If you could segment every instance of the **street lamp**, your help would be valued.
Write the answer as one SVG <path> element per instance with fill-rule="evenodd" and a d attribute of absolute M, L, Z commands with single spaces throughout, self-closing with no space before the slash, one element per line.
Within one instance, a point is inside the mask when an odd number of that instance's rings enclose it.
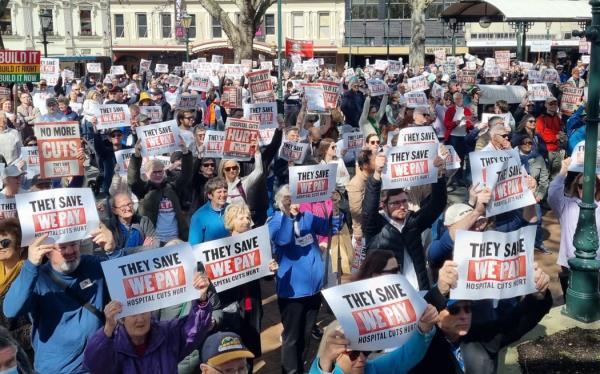
<path fill-rule="evenodd" d="M 41 24 L 42 32 L 43 39 L 41 43 L 44 45 L 44 57 L 48 57 L 47 48 L 47 46 L 50 42 L 47 41 L 47 33 L 49 30 L 52 20 L 52 15 L 47 12 L 46 10 L 40 9 L 39 11 L 39 15 Z"/>
<path fill-rule="evenodd" d="M 192 17 L 192 16 L 188 14 L 184 14 L 181 19 L 181 23 L 185 30 L 185 38 L 186 52 L 185 59 L 186 57 L 186 62 L 189 62 L 189 29 L 191 25 Z"/>
<path fill-rule="evenodd" d="M 456 54 L 456 34 L 461 27 L 462 29 L 463 23 L 458 21 L 456 18 L 451 18 L 449 19 L 448 20 L 448 26 L 452 33 L 451 42 L 452 40 L 452 55 L 455 56 Z"/>
<path fill-rule="evenodd" d="M 550 21 L 546 21 L 545 24 L 547 33 L 546 34 L 546 40 L 550 40 L 550 31 L 552 24 L 552 22 Z M 549 57 L 549 53 L 552 53 L 550 52 L 546 52 L 546 58 L 548 58 Z"/>

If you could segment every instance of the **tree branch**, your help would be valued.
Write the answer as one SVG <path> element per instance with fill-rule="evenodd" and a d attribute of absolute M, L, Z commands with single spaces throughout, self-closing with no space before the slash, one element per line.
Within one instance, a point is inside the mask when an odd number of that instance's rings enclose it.
<path fill-rule="evenodd" d="M 214 0 L 199 0 L 199 2 L 207 11 L 212 17 L 219 19 L 221 26 L 226 34 L 232 42 L 235 40 L 239 40 L 239 32 L 235 24 L 231 20 L 221 6 Z"/>
<path fill-rule="evenodd" d="M 277 0 L 262 0 L 258 5 L 256 9 L 256 13 L 254 18 L 254 22 L 255 28 L 260 24 L 262 19 L 269 7 L 276 3 Z"/>

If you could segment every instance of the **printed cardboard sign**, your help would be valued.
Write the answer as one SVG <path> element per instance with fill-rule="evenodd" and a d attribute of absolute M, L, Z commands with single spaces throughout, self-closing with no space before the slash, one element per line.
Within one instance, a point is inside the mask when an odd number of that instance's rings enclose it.
<path fill-rule="evenodd" d="M 347 132 L 342 135 L 343 139 L 343 144 L 344 148 L 348 151 L 358 151 L 362 150 L 365 141 L 364 136 L 361 132 Z"/>
<path fill-rule="evenodd" d="M 411 285 L 404 276 L 397 274 L 390 274 L 372 278 L 348 283 L 323 290 L 322 294 L 333 311 L 343 330 L 346 338 L 350 341 L 349 349 L 371 351 L 399 347 L 408 342 L 413 334 L 418 334 L 418 322 L 425 310 L 427 305 L 425 301 Z"/>
<path fill-rule="evenodd" d="M 382 80 L 378 79 L 370 79 L 366 81 L 369 88 L 371 96 L 373 97 L 386 95 L 388 92 L 388 86 Z"/>
<path fill-rule="evenodd" d="M 121 317 L 148 312 L 187 302 L 199 298 L 199 292 L 193 285 L 196 263 L 190 246 L 187 242 L 175 245 L 151 250 L 146 250 L 126 256 L 102 262 L 101 265 L 104 273 L 111 299 L 120 301 L 123 307 L 122 312 L 117 316 Z"/>
<path fill-rule="evenodd" d="M 320 84 L 305 83 L 303 86 L 304 91 L 307 102 L 307 112 L 312 113 L 321 113 L 326 112 L 323 86 Z"/>
<path fill-rule="evenodd" d="M 584 166 L 585 146 L 585 140 L 578 143 L 573 150 L 571 157 L 571 161 L 569 166 L 568 171 L 583 173 Z M 596 169 L 596 174 L 600 174 L 600 152 L 597 152 Z M 600 141 L 598 141 L 597 146 L 600 147 Z"/>
<path fill-rule="evenodd" d="M 225 139 L 225 131 L 206 130 L 204 138 L 203 147 L 203 157 L 219 158 L 223 158 L 223 147 Z"/>
<path fill-rule="evenodd" d="M 336 186 L 336 182 L 337 164 L 332 163 L 328 164 L 323 164 L 304 166 L 295 166 L 289 168 L 289 182 L 292 203 L 316 202 L 328 200 Z"/>
<path fill-rule="evenodd" d="M 501 50 L 503 51 L 495 51 L 495 58 L 496 65 L 500 67 L 500 69 L 505 70 L 509 70 L 510 68 L 510 51 L 506 50 Z"/>
<path fill-rule="evenodd" d="M 319 80 L 317 83 L 321 84 L 323 88 L 324 94 L 325 109 L 333 109 L 337 107 L 337 105 L 339 94 L 339 84 L 336 82 L 323 80 Z"/>
<path fill-rule="evenodd" d="M 277 103 L 273 102 L 271 103 L 243 104 L 244 114 L 244 118 L 260 122 L 261 128 L 268 127 L 278 127 L 277 118 Z"/>
<path fill-rule="evenodd" d="M 446 149 L 448 150 L 448 154 L 445 159 L 446 163 L 446 170 L 452 170 L 459 169 L 461 165 L 461 160 L 458 154 L 452 145 L 445 145 Z"/>
<path fill-rule="evenodd" d="M 150 60 L 141 59 L 140 62 L 140 72 L 145 72 L 150 70 L 150 68 L 152 61 Z"/>
<path fill-rule="evenodd" d="M 252 98 L 253 102 L 258 103 L 271 102 L 275 101 L 273 90 L 273 85 L 270 74 L 269 70 L 264 69 L 253 72 L 247 73 L 246 76 L 248 79 L 248 87 L 252 94 Z"/>
<path fill-rule="evenodd" d="M 519 230 L 507 233 L 494 231 L 474 232 L 475 231 L 458 230 L 456 236 L 453 260 L 458 263 L 458 278 L 457 287 L 450 291 L 450 299 L 463 300 L 502 299 L 526 295 L 536 292 L 534 277 L 534 242 L 536 227 L 529 225 Z"/>
<path fill-rule="evenodd" d="M 110 69 L 110 74 L 113 75 L 125 75 L 126 73 L 123 65 L 112 65 Z"/>
<path fill-rule="evenodd" d="M 256 142 L 259 136 L 260 123 L 256 121 L 244 119 L 237 119 L 229 117 L 228 116 L 225 128 L 225 138 L 223 150 L 223 157 L 243 161 L 250 160 L 252 157 L 255 151 Z"/>
<path fill-rule="evenodd" d="M 136 132 L 141 143 L 141 153 L 144 158 L 152 155 L 161 155 L 166 153 L 170 154 L 178 150 L 180 142 L 179 135 L 179 130 L 175 120 L 174 120 L 152 124 L 140 127 L 136 127 Z"/>
<path fill-rule="evenodd" d="M 581 103 L 584 92 L 584 88 L 580 88 L 570 87 L 567 86 L 563 88 L 560 106 L 561 111 L 565 113 L 571 113 L 576 111 L 578 107 Z"/>
<path fill-rule="evenodd" d="M 169 68 L 168 64 L 156 64 L 155 68 L 155 72 L 160 73 L 167 73 L 169 72 Z"/>
<path fill-rule="evenodd" d="M 18 218 L 16 203 L 14 196 L 13 198 L 0 198 L 0 219 L 5 220 L 3 219 L 12 218 Z"/>
<path fill-rule="evenodd" d="M 125 104 L 101 104 L 96 115 L 98 121 L 95 127 L 100 130 L 107 129 L 126 127 L 131 126 L 130 112 L 129 107 Z"/>
<path fill-rule="evenodd" d="M 243 104 L 242 101 L 243 95 L 241 87 L 227 86 L 223 88 L 223 94 L 221 98 L 221 102 L 224 108 L 229 109 L 237 108 L 241 108 Z"/>
<path fill-rule="evenodd" d="M 265 225 L 241 234 L 192 246 L 192 252 L 196 260 L 203 263 L 207 274 L 217 291 L 221 292 L 263 277 L 272 274 L 268 265 L 272 258 L 271 245 L 268 226 Z"/>
<path fill-rule="evenodd" d="M 382 189 L 386 190 L 389 189 L 409 187 L 435 183 L 438 177 L 438 168 L 432 164 L 437 155 L 438 151 L 438 144 L 434 143 L 423 143 L 421 144 L 411 144 L 389 148 L 387 152 L 385 171 L 382 175 Z"/>
<path fill-rule="evenodd" d="M 208 75 L 197 73 L 193 73 L 188 77 L 192 80 L 188 88 L 195 91 L 202 92 L 207 92 L 211 89 L 212 85 L 210 78 Z"/>
<path fill-rule="evenodd" d="M 20 160 L 24 160 L 26 164 L 27 178 L 32 179 L 35 175 L 40 174 L 40 165 L 38 153 L 38 146 L 28 146 L 26 147 L 21 147 Z"/>
<path fill-rule="evenodd" d="M 408 78 L 408 82 L 407 89 L 409 92 L 420 91 L 424 91 L 429 89 L 429 83 L 426 77 L 422 75 L 417 76 L 412 78 Z"/>
<path fill-rule="evenodd" d="M 102 72 L 102 68 L 101 63 L 86 63 L 86 69 L 88 73 L 101 74 Z"/>
<path fill-rule="evenodd" d="M 439 139 L 438 139 L 434 129 L 430 126 L 412 126 L 401 129 L 398 134 L 397 146 L 401 146 L 415 144 L 439 144 Z"/>
<path fill-rule="evenodd" d="M 42 178 L 50 178 L 68 176 L 84 175 L 83 162 L 77 158 L 78 151 L 81 147 L 81 140 L 78 122 L 37 122 L 34 127 L 34 131 L 37 138 L 37 144 L 40 167 L 40 173 Z"/>
<path fill-rule="evenodd" d="M 153 106 L 140 106 L 139 105 L 140 113 L 145 115 L 150 118 L 150 123 L 158 123 L 162 121 L 162 107 L 157 105 Z"/>
<path fill-rule="evenodd" d="M 89 233 L 99 227 L 99 218 L 93 193 L 90 188 L 60 188 L 19 194 L 15 195 L 16 204 L 22 230 L 22 246 L 29 246 L 38 238 L 48 232 L 49 237 L 45 243 L 62 243 L 84 239 L 89 237 Z"/>
<path fill-rule="evenodd" d="M 531 101 L 545 101 L 547 98 L 552 96 L 547 84 L 543 83 L 539 84 L 535 84 L 531 83 L 533 84 L 528 84 L 528 99 Z"/>
<path fill-rule="evenodd" d="M 421 106 L 429 106 L 429 103 L 427 97 L 425 93 L 421 91 L 417 91 L 415 92 L 406 92 L 405 96 L 407 100 L 407 107 L 411 108 L 415 108 Z"/>
<path fill-rule="evenodd" d="M 285 141 L 282 145 L 279 152 L 279 157 L 284 160 L 292 162 L 296 164 L 302 164 L 309 146 L 308 143 L 289 142 Z"/>
<path fill-rule="evenodd" d="M 131 148 L 126 149 L 122 149 L 115 152 L 115 157 L 117 164 L 119 167 L 119 176 L 127 176 L 129 164 L 131 157 L 135 154 L 135 149 Z"/>

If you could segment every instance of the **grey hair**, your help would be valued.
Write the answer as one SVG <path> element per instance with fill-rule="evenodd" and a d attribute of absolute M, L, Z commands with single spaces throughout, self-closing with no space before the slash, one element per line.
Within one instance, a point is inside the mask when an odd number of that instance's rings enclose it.
<path fill-rule="evenodd" d="M 492 136 L 498 133 L 500 129 L 504 129 L 505 126 L 504 121 L 504 117 L 500 116 L 493 116 L 488 120 L 488 124 L 490 136 Z"/>
<path fill-rule="evenodd" d="M 275 203 L 275 206 L 281 210 L 282 210 L 283 206 L 283 201 L 284 197 L 289 196 L 291 195 L 289 185 L 285 185 L 281 186 L 275 195 L 274 199 Z"/>
<path fill-rule="evenodd" d="M 463 96 L 461 92 L 455 92 L 453 95 L 453 99 L 459 98 L 457 97 L 463 98 Z"/>
<path fill-rule="evenodd" d="M 221 177 L 214 177 L 210 179 L 206 182 L 205 188 L 205 192 L 208 197 L 208 194 L 212 193 L 216 190 L 222 188 L 228 190 L 228 185 L 225 179 Z"/>
<path fill-rule="evenodd" d="M 114 208 L 115 207 L 115 203 L 116 197 L 121 195 L 129 197 L 131 200 L 132 198 L 132 197 L 128 190 L 117 190 L 113 195 L 109 197 L 109 204 L 111 208 Z"/>
<path fill-rule="evenodd" d="M 152 171 L 152 170 L 155 166 L 159 166 L 159 165 L 164 169 L 165 166 L 162 160 L 156 159 L 150 159 L 145 165 L 144 169 L 144 173 L 147 174 Z"/>

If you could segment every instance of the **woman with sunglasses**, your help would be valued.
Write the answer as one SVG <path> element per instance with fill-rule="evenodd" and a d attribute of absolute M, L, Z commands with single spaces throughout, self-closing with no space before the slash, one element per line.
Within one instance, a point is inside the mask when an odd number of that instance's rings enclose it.
<path fill-rule="evenodd" d="M 262 180 L 261 176 L 264 170 L 263 167 L 262 156 L 260 151 L 259 140 L 257 139 L 255 144 L 254 163 L 254 168 L 250 174 L 240 178 L 240 165 L 238 161 L 229 159 L 230 160 L 222 160 L 219 165 L 218 176 L 225 178 L 228 185 L 228 194 L 227 203 L 242 202 L 247 204 L 250 206 L 254 206 L 253 202 L 247 200 L 247 194 L 250 189 L 258 188 L 258 183 Z"/>
<path fill-rule="evenodd" d="M 521 138 L 525 136 L 529 137 L 533 143 L 532 146 L 532 150 L 539 155 L 545 160 L 546 160 L 548 156 L 548 152 L 546 144 L 540 135 L 536 131 L 536 120 L 534 116 L 530 114 L 525 114 L 516 129 L 511 140 L 512 147 L 519 147 L 521 144 Z"/>
<path fill-rule="evenodd" d="M 361 116 L 359 120 L 359 126 L 364 136 L 366 136 L 372 133 L 376 133 L 381 139 L 381 135 L 382 131 L 381 128 L 380 123 L 384 115 L 388 100 L 388 94 L 383 95 L 381 102 L 378 107 L 374 105 L 371 105 L 371 100 L 370 89 L 366 95 Z"/>
<path fill-rule="evenodd" d="M 20 223 L 16 218 L 0 219 L 0 309 L 3 306 L 7 292 L 21 270 L 27 255 L 25 248 L 21 248 L 21 239 L 22 235 Z M 22 316 L 15 318 L 8 318 L 2 313 L 0 313 L 0 325 L 7 328 L 11 334 L 27 352 L 30 357 L 33 357 L 30 335 L 31 333 L 31 323 L 26 316 Z"/>

